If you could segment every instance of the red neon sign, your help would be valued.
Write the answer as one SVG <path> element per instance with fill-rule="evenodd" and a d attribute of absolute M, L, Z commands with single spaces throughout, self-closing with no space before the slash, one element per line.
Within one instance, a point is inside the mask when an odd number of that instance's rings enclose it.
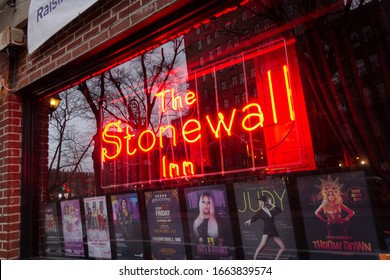
<path fill-rule="evenodd" d="M 170 163 L 168 164 L 166 157 L 167 156 L 163 156 L 162 161 L 162 167 L 161 165 L 162 170 L 162 174 L 164 178 L 168 178 L 168 175 L 167 170 L 169 173 L 169 177 L 171 178 L 177 177 L 180 176 L 190 176 L 195 174 L 194 170 L 194 166 L 192 162 L 187 161 L 183 161 L 181 165 L 183 169 L 180 169 L 179 165 L 175 163 Z M 182 173 L 179 171 L 182 170 Z"/>
<path fill-rule="evenodd" d="M 268 80 L 270 92 L 270 97 L 272 108 L 273 118 L 275 125 L 277 122 L 277 118 L 275 104 L 273 88 L 272 80 L 271 75 L 271 70 L 267 71 Z"/>
<path fill-rule="evenodd" d="M 176 96 L 173 88 L 168 90 L 167 90 L 156 93 L 155 96 L 159 97 L 159 101 L 160 107 L 162 112 L 166 112 L 166 107 L 165 100 L 166 95 L 169 93 L 171 94 L 172 108 L 175 111 L 183 109 L 183 101 L 181 96 Z M 184 101 L 187 105 L 191 105 L 195 103 L 196 101 L 196 93 L 190 91 L 186 93 L 184 97 Z"/>
<path fill-rule="evenodd" d="M 109 129 L 114 126 L 116 127 L 118 132 L 122 132 L 122 130 L 120 126 L 121 122 L 122 121 L 118 121 L 116 122 L 112 122 L 107 124 L 104 129 L 102 135 L 102 137 L 103 143 L 110 144 L 111 144 L 115 146 L 115 151 L 112 155 L 108 155 L 108 151 L 106 148 L 102 148 L 102 158 L 104 162 L 105 160 L 106 159 L 111 160 L 116 158 L 117 157 L 118 157 L 121 152 L 122 148 L 122 143 L 121 139 L 117 136 L 108 134 Z"/>
<path fill-rule="evenodd" d="M 268 96 L 264 92 L 264 100 L 269 100 L 249 103 L 239 108 L 233 108 L 230 113 L 216 112 L 215 116 L 206 115 L 203 120 L 192 118 L 184 120 L 180 129 L 171 124 L 158 127 L 157 133 L 148 128 L 136 134 L 129 125 L 123 124 L 119 121 L 106 123 L 102 133 L 102 160 L 105 162 L 114 160 L 120 156 L 131 158 L 139 154 L 149 154 L 156 149 L 160 149 L 160 178 L 170 178 L 195 175 L 196 170 L 194 162 L 172 158 L 168 159 L 167 155 L 161 154 L 163 150 L 167 148 L 167 142 L 164 142 L 164 133 L 169 131 L 171 136 L 170 147 L 173 152 L 177 147 L 180 140 L 190 147 L 195 144 L 200 144 L 203 135 L 211 135 L 216 140 L 225 137 L 230 137 L 240 131 L 253 132 L 259 129 L 263 129 L 267 146 L 272 145 L 282 137 L 275 134 L 280 132 L 276 126 L 286 124 L 286 115 L 289 122 L 296 122 L 296 113 L 294 109 L 293 97 L 288 68 L 284 64 L 283 69 L 283 76 L 271 70 L 267 71 Z M 166 112 L 167 110 L 180 111 L 186 106 L 194 105 L 197 100 L 195 92 L 189 91 L 183 96 L 176 95 L 173 88 L 156 93 L 161 112 Z M 282 93 L 280 83 L 275 89 L 275 81 L 284 82 L 284 89 Z M 267 156 L 271 159 L 278 160 L 279 158 Z M 170 103 L 166 102 L 166 98 L 170 98 Z M 268 127 L 264 126 L 266 121 Z"/>
<path fill-rule="evenodd" d="M 126 125 L 125 126 L 126 135 L 121 139 L 117 134 L 123 131 L 120 121 L 107 123 L 102 134 L 103 144 L 108 145 L 113 145 L 114 147 L 111 154 L 109 153 L 107 148 L 103 148 L 102 151 L 103 161 L 116 159 L 122 152 L 123 142 L 126 142 L 126 149 L 128 157 L 136 154 L 138 150 L 146 153 L 155 148 L 157 136 L 153 131 L 148 129 L 141 132 L 137 139 L 130 126 Z M 181 129 L 181 133 L 185 142 L 189 144 L 199 141 L 201 137 L 201 131 L 208 128 L 217 140 L 224 131 L 229 137 L 232 133 L 232 129 L 233 123 L 237 121 L 236 113 L 237 109 L 233 109 L 228 122 L 224 114 L 220 112 L 218 114 L 218 122 L 216 123 L 211 120 L 209 116 L 206 116 L 208 127 L 203 127 L 201 123 L 195 119 L 191 119 L 186 122 Z M 247 131 L 252 131 L 263 126 L 264 117 L 259 104 L 255 103 L 250 103 L 241 109 L 241 111 L 245 112 L 252 108 L 256 112 L 248 112 L 241 122 L 242 128 Z M 177 130 L 174 126 L 170 125 L 168 126 L 163 126 L 159 128 L 160 148 L 164 148 L 162 137 L 165 130 L 169 128 L 173 133 L 173 140 L 174 146 L 176 146 L 177 140 Z M 148 134 L 150 141 L 143 141 Z M 144 142 L 148 142 L 147 146 L 145 146 Z M 191 123 L 195 128 L 191 127 Z M 112 128 L 116 128 L 116 130 L 112 130 Z"/>

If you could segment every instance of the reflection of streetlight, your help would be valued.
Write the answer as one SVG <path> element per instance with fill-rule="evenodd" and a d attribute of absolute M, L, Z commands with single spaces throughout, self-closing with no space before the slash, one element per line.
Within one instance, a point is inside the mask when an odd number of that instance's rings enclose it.
<path fill-rule="evenodd" d="M 58 107 L 61 100 L 58 95 L 56 95 L 49 98 L 50 117 L 51 115 Z"/>

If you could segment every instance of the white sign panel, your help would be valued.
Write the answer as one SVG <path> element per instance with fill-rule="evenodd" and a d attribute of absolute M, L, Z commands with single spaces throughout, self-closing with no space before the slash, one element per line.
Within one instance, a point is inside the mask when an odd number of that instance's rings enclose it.
<path fill-rule="evenodd" d="M 57 32 L 87 9 L 98 0 L 31 0 L 28 21 L 28 53 L 32 53 Z"/>

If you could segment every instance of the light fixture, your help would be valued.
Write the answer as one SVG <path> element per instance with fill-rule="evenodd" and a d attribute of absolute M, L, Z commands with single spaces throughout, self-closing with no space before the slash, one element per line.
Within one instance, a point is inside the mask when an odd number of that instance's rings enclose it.
<path fill-rule="evenodd" d="M 58 96 L 52 96 L 54 97 L 50 97 L 49 102 L 50 112 L 54 112 L 57 108 L 58 107 L 61 100 Z"/>

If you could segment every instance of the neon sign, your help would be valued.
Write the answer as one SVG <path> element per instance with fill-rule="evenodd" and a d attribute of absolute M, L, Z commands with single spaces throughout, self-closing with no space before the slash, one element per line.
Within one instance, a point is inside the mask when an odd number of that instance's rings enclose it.
<path fill-rule="evenodd" d="M 180 149 L 179 142 L 191 148 L 197 144 L 201 146 L 203 141 L 219 141 L 223 137 L 229 137 L 244 132 L 251 133 L 261 129 L 265 138 L 266 146 L 276 146 L 274 142 L 281 138 L 279 126 L 283 128 L 287 122 L 292 123 L 296 122 L 296 113 L 294 109 L 293 97 L 287 64 L 282 66 L 282 74 L 268 70 L 265 79 L 269 89 L 264 92 L 264 96 L 252 102 L 234 108 L 227 112 L 218 111 L 213 115 L 207 114 L 201 118 L 187 118 L 181 121 L 181 126 L 169 124 L 160 126 L 155 133 L 152 129 L 146 129 L 142 131 L 134 131 L 132 127 L 118 120 L 106 124 L 102 133 L 102 160 L 107 163 L 118 159 L 118 157 L 131 159 L 144 154 L 149 155 L 154 151 L 159 150 L 160 179 L 180 177 L 188 177 L 196 175 L 196 165 L 193 158 L 184 160 L 173 157 L 173 151 Z M 195 91 L 189 91 L 182 95 L 178 95 L 172 88 L 155 94 L 160 109 L 162 113 L 170 111 L 181 112 L 186 108 L 195 105 L 198 100 Z M 285 162 L 282 154 L 281 156 L 268 157 L 268 161 Z M 293 140 L 296 146 L 301 145 L 299 134 Z M 164 140 L 167 133 L 171 134 L 169 144 Z M 164 154 L 168 148 L 172 149 L 172 155 Z M 297 112 L 301 119 L 305 117 L 301 112 Z M 201 147 L 196 151 L 203 151 Z M 296 160 L 289 158 L 290 162 Z M 165 102 L 169 98 L 170 102 Z"/>
<path fill-rule="evenodd" d="M 157 136 L 159 139 L 159 147 L 164 149 L 163 138 L 164 131 L 168 129 L 172 130 L 172 136 L 173 146 L 176 146 L 178 136 L 177 129 L 173 125 L 160 126 L 158 136 L 150 129 L 142 131 L 137 138 L 129 125 L 124 125 L 125 129 L 122 128 L 120 121 L 106 123 L 102 133 L 102 138 L 104 146 L 111 145 L 110 153 L 107 148 L 102 148 L 102 160 L 106 161 L 115 159 L 124 152 L 130 157 L 136 155 L 137 151 L 146 153 L 156 148 L 157 140 Z M 205 116 L 208 126 L 204 127 L 197 119 L 190 119 L 185 122 L 181 129 L 181 133 L 185 142 L 189 144 L 198 142 L 201 138 L 203 129 L 209 129 L 217 140 L 224 132 L 231 137 L 233 124 L 238 121 L 236 115 L 237 109 L 233 109 L 230 116 L 226 117 L 223 113 L 219 112 L 217 121 L 212 121 L 209 115 Z M 241 127 L 247 131 L 252 131 L 263 126 L 264 117 L 259 104 L 255 103 L 250 103 L 241 109 L 242 112 L 246 112 L 246 116 L 241 120 Z M 173 163 L 168 164 L 165 157 L 162 158 L 163 176 L 164 178 L 168 177 L 194 175 L 194 170 L 193 163 L 184 161 L 182 164 L 182 174 L 179 171 L 178 165 Z M 123 134 L 123 130 L 125 133 L 122 137 L 118 136 Z M 191 171 L 186 171 L 188 167 Z"/>

